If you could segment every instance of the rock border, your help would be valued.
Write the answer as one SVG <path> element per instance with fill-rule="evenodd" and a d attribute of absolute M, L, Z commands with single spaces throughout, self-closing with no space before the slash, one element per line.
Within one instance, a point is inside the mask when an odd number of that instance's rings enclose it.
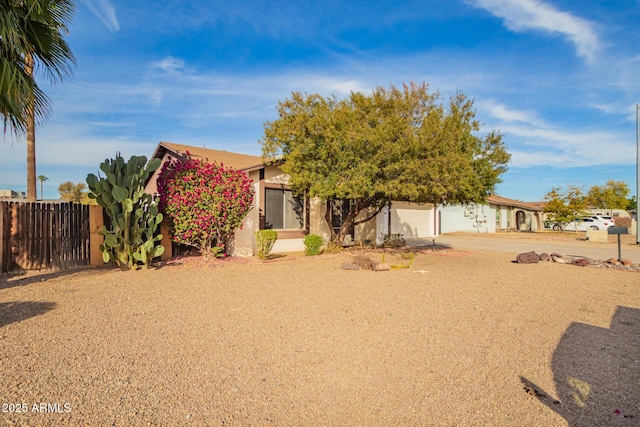
<path fill-rule="evenodd" d="M 553 262 L 561 264 L 567 264 L 584 267 L 604 268 L 627 271 L 640 272 L 640 264 L 634 264 L 632 261 L 625 259 L 620 260 L 613 258 L 605 260 L 598 260 L 582 257 L 567 257 L 558 253 L 546 254 L 547 253 L 537 254 L 535 251 L 519 253 L 513 263 L 524 264 L 533 264 L 541 262 Z"/>

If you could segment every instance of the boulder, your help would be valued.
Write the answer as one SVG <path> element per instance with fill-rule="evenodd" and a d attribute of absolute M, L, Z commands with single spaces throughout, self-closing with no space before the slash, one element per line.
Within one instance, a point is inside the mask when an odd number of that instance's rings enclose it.
<path fill-rule="evenodd" d="M 633 264 L 633 262 L 627 259 L 621 259 L 620 262 L 623 266 L 632 266 Z"/>
<path fill-rule="evenodd" d="M 545 253 L 543 253 L 539 255 L 540 262 L 541 261 L 551 261 L 552 259 L 550 255 Z"/>
<path fill-rule="evenodd" d="M 611 258 L 604 261 L 604 262 L 608 264 L 615 265 L 620 265 L 620 262 L 615 258 Z"/>
<path fill-rule="evenodd" d="M 359 270 L 359 266 L 354 263 L 350 262 L 346 262 L 342 264 L 341 268 L 344 270 Z"/>
<path fill-rule="evenodd" d="M 574 265 L 585 267 L 590 265 L 590 261 L 588 259 L 582 258 L 577 258 L 579 259 L 574 259 L 572 263 Z"/>
<path fill-rule="evenodd" d="M 381 263 L 375 266 L 375 271 L 387 271 L 391 270 L 391 268 L 390 264 L 386 263 Z"/>
<path fill-rule="evenodd" d="M 540 259 L 539 258 L 538 254 L 537 254 L 533 251 L 530 252 L 517 254 L 516 261 L 518 263 L 527 264 L 538 263 Z"/>

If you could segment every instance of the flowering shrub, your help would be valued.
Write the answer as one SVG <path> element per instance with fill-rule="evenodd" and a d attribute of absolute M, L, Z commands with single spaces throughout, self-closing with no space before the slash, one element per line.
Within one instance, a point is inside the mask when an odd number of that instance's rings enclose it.
<path fill-rule="evenodd" d="M 189 156 L 185 161 L 171 159 L 163 165 L 157 183 L 160 195 L 159 206 L 170 222 L 173 240 L 179 243 L 190 245 L 198 248 L 204 256 L 226 254 L 227 244 L 235 229 L 241 227 L 243 218 L 251 210 L 254 192 L 251 181 L 245 173 L 237 170 L 203 160 L 194 159 Z"/>

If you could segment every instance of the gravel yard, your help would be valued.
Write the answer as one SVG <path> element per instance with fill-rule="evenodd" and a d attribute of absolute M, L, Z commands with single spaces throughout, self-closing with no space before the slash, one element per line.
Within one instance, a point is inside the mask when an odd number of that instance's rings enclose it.
<path fill-rule="evenodd" d="M 0 389 L 0 425 L 103 425 L 374 426 L 640 426 L 640 274 L 547 262 L 523 266 L 512 263 L 516 254 L 451 250 L 421 250 L 410 268 L 381 272 L 341 270 L 340 265 L 352 257 L 348 254 L 305 257 L 284 256 L 267 262 L 234 259 L 207 264 L 189 259 L 144 271 L 126 272 L 105 268 L 0 281 Z M 406 261 L 387 256 L 395 265 Z M 380 262 L 380 252 L 370 256 Z"/>

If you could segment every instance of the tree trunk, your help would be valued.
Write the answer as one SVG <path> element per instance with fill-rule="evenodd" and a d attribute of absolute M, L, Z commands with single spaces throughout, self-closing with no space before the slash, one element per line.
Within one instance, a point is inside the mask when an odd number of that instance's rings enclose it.
<path fill-rule="evenodd" d="M 30 202 L 35 202 L 37 198 L 36 193 L 37 189 L 36 184 L 36 163 L 35 130 L 35 97 L 32 97 L 27 108 L 26 114 L 27 124 L 26 144 L 27 154 L 27 187 L 26 200 Z M 25 70 L 29 76 L 33 77 L 33 65 L 34 67 L 33 57 L 31 54 L 27 54 L 25 60 L 26 65 Z"/>
<path fill-rule="evenodd" d="M 350 208 L 349 212 L 342 225 L 334 240 L 335 244 L 342 245 L 347 234 L 349 234 L 349 231 L 354 225 L 355 218 L 359 212 L 354 212 L 356 208 L 353 204 Z M 353 239 L 356 236 L 352 236 Z"/>
<path fill-rule="evenodd" d="M 325 214 L 325 220 L 328 226 L 329 230 L 329 240 L 333 242 L 336 236 L 333 229 L 332 220 L 332 199 L 327 199 L 325 205 L 326 205 Z"/>
<path fill-rule="evenodd" d="M 330 202 L 327 202 L 327 213 L 325 217 L 332 234 L 331 239 L 335 244 L 342 245 L 344 239 L 351 229 L 352 228 L 359 224 L 364 223 L 372 219 L 381 211 L 381 207 L 378 208 L 366 218 L 355 221 L 359 214 L 370 207 L 371 207 L 372 203 L 370 199 L 361 199 L 353 201 L 350 205 L 349 212 L 337 234 L 334 233 L 331 221 L 331 215 L 329 211 L 330 207 Z M 355 240 L 355 236 L 351 237 Z"/>

